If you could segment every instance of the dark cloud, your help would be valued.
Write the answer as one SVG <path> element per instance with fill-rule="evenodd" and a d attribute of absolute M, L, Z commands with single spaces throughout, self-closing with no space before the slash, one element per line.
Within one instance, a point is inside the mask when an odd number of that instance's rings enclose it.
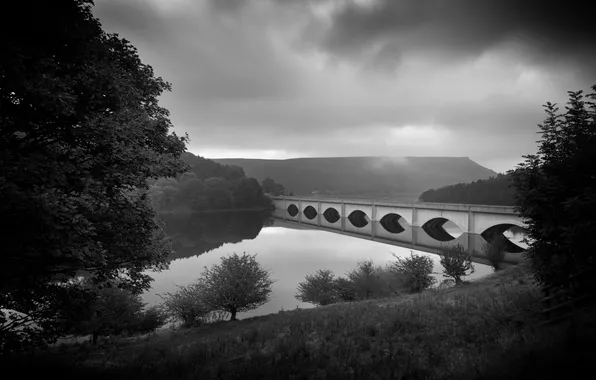
<path fill-rule="evenodd" d="M 457 59 L 474 57 L 503 43 L 518 42 L 524 47 L 523 53 L 538 60 L 557 61 L 570 61 L 587 69 L 593 68 L 596 61 L 596 25 L 593 17 L 595 8 L 589 1 L 513 0 L 374 0 L 365 5 L 360 2 L 345 1 L 345 6 L 334 15 L 332 26 L 322 40 L 323 47 L 333 53 L 348 58 L 357 57 L 374 48 L 378 49 L 377 60 L 393 60 L 403 54 L 422 51 L 437 51 L 443 56 Z"/>

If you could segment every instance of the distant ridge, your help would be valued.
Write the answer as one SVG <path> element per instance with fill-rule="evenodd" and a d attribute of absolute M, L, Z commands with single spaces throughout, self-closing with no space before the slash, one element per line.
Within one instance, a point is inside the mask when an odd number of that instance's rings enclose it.
<path fill-rule="evenodd" d="M 478 164 L 467 157 L 324 157 L 320 158 L 264 159 L 212 159 L 218 163 L 242 167 L 248 177 L 253 177 L 260 181 L 268 177 L 283 185 L 297 196 L 320 194 L 325 195 L 383 198 L 406 200 L 414 200 L 425 190 L 488 178 L 497 174 L 493 171 Z"/>

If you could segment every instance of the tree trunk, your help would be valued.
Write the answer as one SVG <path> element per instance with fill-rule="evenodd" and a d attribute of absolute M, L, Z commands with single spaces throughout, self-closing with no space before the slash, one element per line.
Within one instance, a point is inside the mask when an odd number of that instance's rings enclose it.
<path fill-rule="evenodd" d="M 460 285 L 462 283 L 462 279 L 460 277 L 456 277 L 454 278 L 455 282 L 455 285 Z"/>
<path fill-rule="evenodd" d="M 97 332 L 93 332 L 92 337 L 92 341 L 93 345 L 97 345 L 98 338 L 98 334 Z"/>
<path fill-rule="evenodd" d="M 236 318 L 237 310 L 234 308 L 230 310 L 231 315 L 231 319 L 229 320 L 233 321 L 235 321 L 238 319 Z"/>

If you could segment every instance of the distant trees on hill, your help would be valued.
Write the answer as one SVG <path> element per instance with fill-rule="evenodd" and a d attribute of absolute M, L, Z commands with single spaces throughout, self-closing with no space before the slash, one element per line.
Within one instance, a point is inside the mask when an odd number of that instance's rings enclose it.
<path fill-rule="evenodd" d="M 459 203 L 474 204 L 513 206 L 515 202 L 514 193 L 514 189 L 511 187 L 513 178 L 509 175 L 499 174 L 497 176 L 484 180 L 479 180 L 469 183 L 462 183 L 437 189 L 433 189 L 426 191 L 420 195 L 419 200 L 425 202 Z"/>
<path fill-rule="evenodd" d="M 271 200 L 265 196 L 263 190 L 257 180 L 253 178 L 247 178 L 242 168 L 237 166 L 223 165 L 208 159 L 196 156 L 190 153 L 184 153 L 181 158 L 189 167 L 188 171 L 175 178 L 161 178 L 157 180 L 150 180 L 149 198 L 153 206 L 158 212 L 186 210 L 195 211 L 258 208 L 266 208 L 271 207 Z"/>
<path fill-rule="evenodd" d="M 282 195 L 286 195 L 286 191 L 283 185 L 275 182 L 274 180 L 268 177 L 261 182 L 261 186 L 263 190 L 266 194 L 270 194 L 276 196 Z"/>

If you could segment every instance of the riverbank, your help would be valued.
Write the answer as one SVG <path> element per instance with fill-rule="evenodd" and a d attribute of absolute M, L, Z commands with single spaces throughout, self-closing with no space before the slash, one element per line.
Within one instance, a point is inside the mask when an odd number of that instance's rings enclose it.
<path fill-rule="evenodd" d="M 283 312 L 232 322 L 224 322 L 187 330 L 170 330 L 142 338 L 104 342 L 102 346 L 95 348 L 85 344 L 63 346 L 46 356 L 54 366 L 77 359 L 76 374 L 94 378 L 189 379 L 227 378 L 260 379 L 417 379 L 492 379 L 577 377 L 593 357 L 596 327 L 592 313 L 579 319 L 572 332 L 566 325 L 535 327 L 539 321 L 540 295 L 525 267 L 518 266 L 473 282 L 469 285 L 394 298 Z M 38 369 L 43 367 L 40 355 Z"/>

